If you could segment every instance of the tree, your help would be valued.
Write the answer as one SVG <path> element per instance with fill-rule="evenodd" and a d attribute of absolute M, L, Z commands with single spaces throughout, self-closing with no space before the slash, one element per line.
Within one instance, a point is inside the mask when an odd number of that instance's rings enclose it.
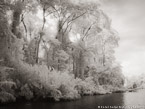
<path fill-rule="evenodd" d="M 124 84 L 125 78 L 123 74 L 122 73 L 121 66 L 118 64 L 113 64 L 112 66 L 108 71 L 104 72 L 101 73 L 98 80 L 99 80 L 99 84 L 102 85 L 110 85 L 114 87 L 121 88 Z"/>
<path fill-rule="evenodd" d="M 39 0 L 35 1 L 27 0 L 1 0 L 0 3 L 0 65 L 4 68 L 0 69 L 0 78 L 6 77 L 3 75 L 5 72 L 11 74 L 11 75 L 1 81 L 0 79 L 0 85 L 3 84 L 2 88 L 0 90 L 7 92 L 3 87 L 6 87 L 4 82 L 10 79 L 12 83 L 16 84 L 18 90 L 13 90 L 20 93 L 16 96 L 23 96 L 27 98 L 25 99 L 30 99 L 34 97 L 33 95 L 46 97 L 53 96 L 54 99 L 67 98 L 75 98 L 82 94 L 92 94 L 97 93 L 100 87 L 108 86 L 117 87 L 122 87 L 124 83 L 124 77 L 121 72 L 121 67 L 118 65 L 114 65 L 116 62 L 114 55 L 114 48 L 118 46 L 118 36 L 115 32 L 111 27 L 111 22 L 107 15 L 101 10 L 100 5 L 98 0 Z M 5 71 L 5 67 L 11 68 L 14 70 L 9 72 L 11 73 Z M 11 87 L 8 88 L 11 90 Z"/>

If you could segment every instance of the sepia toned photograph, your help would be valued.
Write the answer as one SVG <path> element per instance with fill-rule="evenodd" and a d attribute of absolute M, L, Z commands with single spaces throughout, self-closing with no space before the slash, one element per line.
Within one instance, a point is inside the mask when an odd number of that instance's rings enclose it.
<path fill-rule="evenodd" d="M 145 0 L 0 0 L 0 109 L 145 109 Z"/>

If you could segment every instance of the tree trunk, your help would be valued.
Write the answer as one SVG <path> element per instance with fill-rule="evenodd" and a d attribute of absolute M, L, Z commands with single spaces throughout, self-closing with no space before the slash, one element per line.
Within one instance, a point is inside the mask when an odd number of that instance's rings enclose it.
<path fill-rule="evenodd" d="M 84 71 L 85 67 L 84 62 L 83 52 L 82 51 L 78 51 L 78 56 L 77 54 L 74 58 L 73 68 L 75 77 L 76 79 L 77 77 L 83 79 L 84 79 Z"/>
<path fill-rule="evenodd" d="M 37 44 L 36 51 L 36 62 L 38 65 L 39 61 L 39 51 L 40 45 L 42 38 L 42 36 L 44 35 L 40 34 Z"/>
<path fill-rule="evenodd" d="M 11 30 L 13 34 L 17 36 L 17 38 L 19 38 L 20 40 L 21 36 L 19 33 L 18 28 L 19 24 L 20 26 L 20 21 L 23 8 L 22 6 L 22 2 L 20 1 L 19 1 L 15 4 L 15 8 L 13 14 L 13 19 L 12 26 L 12 30 Z"/>
<path fill-rule="evenodd" d="M 84 61 L 83 52 L 81 50 L 79 56 L 79 62 L 80 60 L 79 64 L 79 68 L 80 78 L 83 79 L 84 79 L 84 68 L 85 70 Z"/>
<path fill-rule="evenodd" d="M 5 60 L 5 64 L 8 65 L 12 66 L 11 65 L 12 61 L 17 60 L 17 58 L 15 54 L 15 50 L 13 50 L 17 48 L 13 46 L 16 46 L 12 44 L 15 43 L 16 38 L 15 37 L 11 31 L 9 27 L 8 21 L 6 15 L 6 9 L 4 5 L 2 7 L 1 5 L 0 14 L 0 58 L 3 58 Z M 4 1 L 0 1 L 0 3 L 4 3 Z"/>

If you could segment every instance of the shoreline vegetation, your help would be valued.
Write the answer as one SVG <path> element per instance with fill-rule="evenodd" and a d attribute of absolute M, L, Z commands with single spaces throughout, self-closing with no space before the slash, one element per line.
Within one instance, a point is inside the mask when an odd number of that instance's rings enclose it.
<path fill-rule="evenodd" d="M 21 65 L 20 63 L 14 65 L 18 65 L 17 66 L 15 70 L 10 68 L 1 67 L 1 69 L 3 76 L 5 80 L 1 81 L 0 84 L 1 85 L 0 89 L 2 90 L 0 93 L 0 99 L 2 103 L 8 103 L 12 101 L 14 102 L 19 100 L 21 99 L 30 101 L 42 99 L 50 99 L 55 101 L 66 100 L 73 100 L 81 98 L 81 96 L 86 95 L 97 95 L 108 94 L 116 90 L 120 89 L 123 85 L 123 81 L 122 77 L 120 80 L 120 74 L 116 76 L 116 72 L 98 73 L 94 73 L 94 69 L 92 72 L 95 74 L 92 77 L 91 75 L 85 78 L 86 79 L 75 78 L 74 75 L 67 72 L 49 71 L 47 67 L 41 66 L 31 66 L 27 64 L 25 64 Z M 116 83 L 116 78 L 118 78 Z M 28 70 L 23 70 L 26 69 Z"/>
<path fill-rule="evenodd" d="M 9 102 L 1 103 L 0 101 L 0 105 L 7 105 L 15 103 L 15 104 L 20 103 L 34 103 L 41 102 L 45 103 L 52 102 L 57 102 L 55 103 L 60 102 L 69 102 L 80 99 L 85 96 L 99 96 L 108 94 L 119 93 L 134 92 L 139 91 L 137 90 L 145 89 L 143 88 L 136 88 L 132 89 L 122 88 L 123 89 L 119 89 L 111 92 L 100 92 L 93 94 L 89 95 L 91 94 L 85 94 L 75 99 L 64 99 L 62 98 L 58 101 L 57 101 L 52 97 L 45 98 L 41 98 L 37 99 L 39 98 L 34 98 L 31 100 L 25 100 L 27 99 L 20 97 L 22 98 L 18 98 L 15 102 Z"/>

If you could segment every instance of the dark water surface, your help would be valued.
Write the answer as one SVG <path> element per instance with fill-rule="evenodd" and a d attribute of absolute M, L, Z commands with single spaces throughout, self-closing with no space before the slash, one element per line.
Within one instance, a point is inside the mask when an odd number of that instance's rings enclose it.
<path fill-rule="evenodd" d="M 43 103 L 18 103 L 2 106 L 0 106 L 0 109 L 98 109 L 100 105 L 100 109 L 118 109 L 145 109 L 145 90 L 140 90 L 136 92 L 135 92 L 117 93 L 104 95 L 92 96 L 86 96 L 80 99 L 75 101 L 65 102 L 59 102 L 49 103 L 51 102 L 45 103 L 47 102 Z M 127 106 L 125 107 L 116 107 L 118 106 Z"/>

